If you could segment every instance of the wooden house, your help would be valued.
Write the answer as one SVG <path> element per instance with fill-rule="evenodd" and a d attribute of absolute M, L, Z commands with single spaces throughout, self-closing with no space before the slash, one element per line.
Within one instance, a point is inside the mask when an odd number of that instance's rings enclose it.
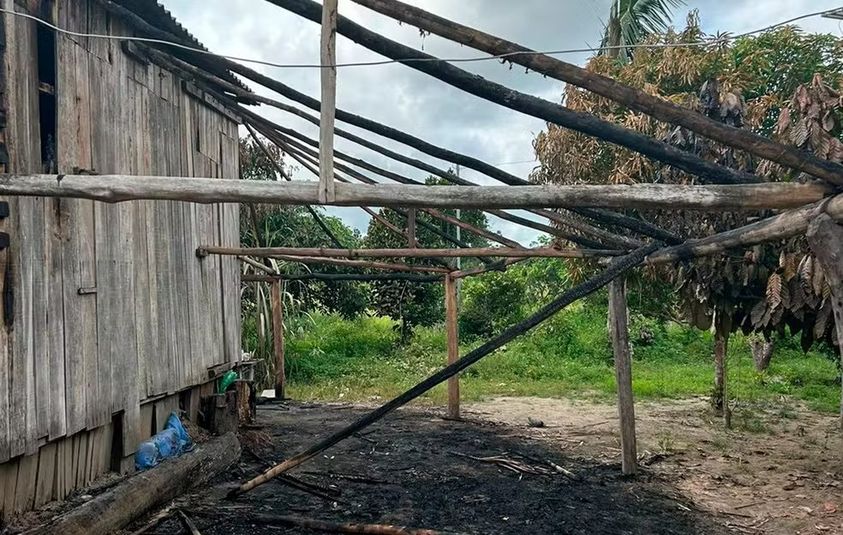
<path fill-rule="evenodd" d="M 110 470 L 129 471 L 137 444 L 161 427 L 171 410 L 182 408 L 195 417 L 200 393 L 212 391 L 214 378 L 240 359 L 240 303 L 237 259 L 230 257 L 197 258 L 195 251 L 200 244 L 239 245 L 239 209 L 237 204 L 196 204 L 166 201 L 139 201 L 111 205 L 87 200 L 22 197 L 2 199 L 0 206 L 0 280 L 2 284 L 2 324 L 0 328 L 0 512 L 24 511 L 65 495 Z M 0 93 L 0 158 L 4 172 L 72 174 L 126 174 L 238 178 L 238 118 L 215 104 L 214 99 L 177 74 L 147 61 L 134 43 L 84 35 L 135 36 L 132 26 L 108 12 L 107 3 L 99 0 L 2 0 L 0 23 Z M 153 0 L 116 0 L 152 24 L 195 42 L 194 38 Z M 21 14 L 29 14 L 70 32 L 58 31 Z M 229 73 L 216 69 L 215 75 L 237 83 Z"/>

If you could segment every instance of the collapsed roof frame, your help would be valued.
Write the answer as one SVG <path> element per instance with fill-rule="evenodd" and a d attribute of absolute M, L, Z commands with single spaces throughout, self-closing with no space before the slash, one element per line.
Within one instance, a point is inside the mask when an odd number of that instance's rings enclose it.
<path fill-rule="evenodd" d="M 691 186 L 638 185 L 634 186 L 530 186 L 483 162 L 472 163 L 518 188 L 393 185 L 333 184 L 333 173 L 327 173 L 336 197 L 328 200 L 335 205 L 391 205 L 412 207 L 539 208 L 620 208 L 726 210 L 770 208 L 786 210 L 756 223 L 658 250 L 661 244 L 651 243 L 614 259 L 604 271 L 564 293 L 534 314 L 350 425 L 232 491 L 232 496 L 245 492 L 298 465 L 453 376 L 574 301 L 596 291 L 634 267 L 657 258 L 669 262 L 806 233 L 814 245 L 819 220 L 829 223 L 843 219 L 843 196 L 827 184 L 759 184 L 756 176 L 708 162 L 694 155 L 587 114 L 578 113 L 482 79 L 434 57 L 385 38 L 345 18 L 336 17 L 336 30 L 366 47 L 477 96 L 530 115 L 617 144 L 697 176 L 710 183 L 742 185 Z M 704 136 L 788 167 L 810 173 L 830 184 L 843 185 L 843 167 L 749 133 L 741 133 L 686 110 L 646 99 L 644 93 L 601 78 L 584 77 L 576 68 L 517 45 L 447 21 L 391 0 L 354 0 L 400 18 L 412 16 L 415 24 L 483 50 L 509 50 L 517 63 L 528 62 L 535 69 L 586 88 L 662 120 L 681 125 Z M 326 204 L 324 173 L 320 184 L 250 184 L 232 180 L 118 176 L 6 175 L 0 178 L 0 194 L 87 198 L 108 202 L 142 199 L 165 199 L 198 202 L 272 202 L 290 204 Z M 291 90 L 279 82 L 229 60 L 204 56 L 197 66 L 211 64 L 218 73 L 221 66 L 290 98 Z M 108 0 L 96 0 L 150 36 L 179 42 L 183 39 L 156 28 L 131 11 Z M 315 22 L 322 22 L 322 6 L 309 0 L 267 0 Z M 403 139 L 410 146 L 425 144 L 422 140 L 337 110 L 337 119 Z M 843 317 L 843 281 L 831 282 L 836 317 Z M 319 102 L 300 94 L 293 99 L 319 110 Z M 251 103 L 258 100 L 237 90 L 233 95 Z M 614 221 L 632 225 L 623 215 L 613 214 Z M 323 171 L 334 164 L 321 153 Z M 427 154 L 442 154 L 436 146 L 426 146 Z M 320 121 L 320 127 L 336 132 L 332 125 Z M 520 255 L 529 255 L 530 250 L 513 248 Z M 836 256 L 819 255 L 820 262 Z M 461 157 L 452 153 L 445 159 Z"/>

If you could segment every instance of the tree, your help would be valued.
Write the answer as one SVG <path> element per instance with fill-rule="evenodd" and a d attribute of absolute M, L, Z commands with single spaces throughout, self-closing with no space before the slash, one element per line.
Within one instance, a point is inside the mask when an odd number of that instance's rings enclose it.
<path fill-rule="evenodd" d="M 835 161 L 843 160 L 840 96 L 831 88 L 841 86 L 843 41 L 831 35 L 810 35 L 790 26 L 739 40 L 732 45 L 700 46 L 671 46 L 698 42 L 709 38 L 701 31 L 696 13 L 692 13 L 683 32 L 670 30 L 647 37 L 644 42 L 666 46 L 636 49 L 625 65 L 601 55 L 592 59 L 587 68 L 732 125 L 753 130 Z M 725 350 L 731 328 L 768 333 L 790 327 L 792 332 L 801 332 L 804 347 L 808 348 L 815 339 L 832 337 L 828 291 L 802 237 L 649 271 L 676 284 L 685 316 L 697 327 L 707 329 L 718 314 L 715 353 L 719 375 L 724 374 Z M 541 164 L 532 177 L 537 182 L 572 183 L 625 183 L 644 182 L 695 183 L 696 178 L 650 161 L 637 153 L 550 125 L 533 142 Z M 569 85 L 565 88 L 564 101 L 572 109 L 591 112 L 730 167 L 754 172 L 772 181 L 801 180 L 796 173 L 700 137 L 684 129 L 676 128 Z M 713 215 L 695 212 L 628 211 L 628 215 L 638 216 L 691 239 L 736 227 L 765 216 L 770 212 L 736 212 Z M 722 411 L 723 392 L 715 391 L 713 399 Z"/>
<path fill-rule="evenodd" d="M 609 18 L 604 30 L 600 53 L 612 58 L 618 58 L 625 62 L 632 58 L 633 46 L 641 43 L 647 36 L 665 32 L 668 28 L 671 18 L 671 9 L 685 4 L 684 0 L 614 0 L 611 7 Z"/>
<path fill-rule="evenodd" d="M 372 283 L 371 305 L 374 311 L 399 321 L 402 332 L 402 340 L 406 340 L 415 325 L 429 326 L 441 321 L 444 313 L 444 295 L 441 285 L 435 284 L 413 283 L 402 281 L 377 281 Z M 416 238 L 420 246 L 426 248 L 440 248 L 455 247 L 452 243 L 430 229 L 435 228 L 448 236 L 457 236 L 454 226 L 434 218 L 425 212 L 419 211 L 416 217 L 417 224 Z M 366 248 L 402 248 L 408 246 L 406 237 L 397 235 L 376 219 L 372 219 L 363 243 Z M 462 210 L 459 218 L 476 227 L 487 229 L 488 224 L 484 212 L 476 210 Z M 380 215 L 396 227 L 406 229 L 407 219 L 394 210 L 386 208 L 380 210 Z M 472 247 L 484 247 L 489 245 L 486 239 L 462 230 L 461 240 Z M 434 259 L 424 258 L 400 259 L 408 264 L 433 266 L 438 265 Z M 425 182 L 430 185 L 442 184 L 446 182 L 436 177 L 430 177 Z M 477 264 L 479 260 L 467 258 L 463 260 L 463 267 L 471 267 Z M 442 210 L 449 215 L 456 218 L 455 210 Z"/>

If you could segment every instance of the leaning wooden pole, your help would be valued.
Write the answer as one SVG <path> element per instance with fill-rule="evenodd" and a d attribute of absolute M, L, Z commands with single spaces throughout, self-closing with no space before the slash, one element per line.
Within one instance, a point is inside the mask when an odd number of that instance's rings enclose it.
<path fill-rule="evenodd" d="M 623 475 L 634 475 L 637 470 L 637 455 L 635 425 L 635 417 L 632 384 L 632 370 L 628 328 L 628 310 L 626 292 L 626 286 L 624 277 L 618 277 L 610 283 L 608 288 L 609 298 L 609 313 L 610 335 L 612 340 L 617 387 L 622 469 Z"/>
<path fill-rule="evenodd" d="M 679 125 L 708 138 L 745 151 L 757 157 L 773 161 L 787 167 L 802 171 L 838 185 L 843 185 L 843 165 L 823 159 L 748 131 L 732 127 L 658 97 L 583 68 L 537 52 L 518 44 L 449 20 L 397 0 L 352 0 L 377 12 L 432 33 L 495 56 L 501 56 L 506 60 L 547 76 L 584 88 L 632 109 L 649 115 L 664 122 Z"/>
<path fill-rule="evenodd" d="M 445 301 L 445 319 L 447 339 L 447 365 L 451 365 L 459 360 L 459 343 L 457 285 L 457 280 L 450 276 L 446 276 L 444 285 Z M 448 379 L 447 386 L 447 414 L 449 419 L 456 420 L 460 418 L 460 392 L 459 375 L 454 375 Z"/>
<path fill-rule="evenodd" d="M 322 4 L 321 25 L 321 98 L 320 121 L 320 174 L 319 199 L 322 204 L 333 202 L 335 196 L 333 164 L 334 154 L 334 129 L 336 106 L 336 91 L 337 79 L 336 56 L 336 28 L 338 12 L 338 0 L 323 0 Z"/>
<path fill-rule="evenodd" d="M 827 215 L 821 214 L 810 223 L 807 234 L 808 241 L 823 270 L 830 287 L 838 346 L 841 357 L 841 369 L 843 369 L 843 227 L 835 222 Z M 841 387 L 840 424 L 841 431 L 843 431 L 843 381 Z"/>
<path fill-rule="evenodd" d="M 230 499 L 246 492 L 305 462 L 348 437 L 381 419 L 394 410 L 404 405 L 457 374 L 517 337 L 537 326 L 563 308 L 603 287 L 615 278 L 642 263 L 647 254 L 655 250 L 656 245 L 648 245 L 614 261 L 601 273 L 581 284 L 565 292 L 527 319 L 505 330 L 504 332 L 468 353 L 464 356 L 383 405 L 320 441 L 304 451 L 272 467 L 262 474 L 246 482 L 229 493 Z"/>
<path fill-rule="evenodd" d="M 285 347 L 283 317 L 284 315 L 282 293 L 281 289 L 282 283 L 282 279 L 275 279 L 270 282 L 270 294 L 273 336 L 273 344 L 275 360 L 275 398 L 279 400 L 286 399 L 285 391 L 286 385 L 285 358 Z"/>

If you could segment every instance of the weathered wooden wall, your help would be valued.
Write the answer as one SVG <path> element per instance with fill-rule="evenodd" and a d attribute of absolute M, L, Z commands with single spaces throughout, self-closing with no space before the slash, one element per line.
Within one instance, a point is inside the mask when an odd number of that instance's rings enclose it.
<path fill-rule="evenodd" d="M 90 463 L 73 474 L 73 481 L 86 481 L 109 468 L 112 434 L 119 431 L 123 456 L 132 455 L 140 439 L 149 435 L 150 427 L 142 418 L 142 404 L 158 399 L 179 399 L 173 394 L 209 381 L 208 369 L 240 359 L 240 306 L 236 259 L 213 256 L 199 260 L 193 253 L 199 244 L 239 244 L 238 206 L 146 201 L 109 205 L 84 200 L 9 198 L 11 217 L 2 223 L 11 237 L 8 272 L 0 278 L 14 297 L 13 323 L 0 330 L 0 463 L 17 457 L 18 484 L 31 465 L 33 485 L 44 470 L 64 473 L 62 453 L 69 448 L 75 458 L 89 457 Z M 237 178 L 238 171 L 237 124 L 189 95 L 175 75 L 127 55 L 117 40 L 56 36 L 58 121 L 56 150 L 59 172 L 123 173 Z M 4 14 L 4 102 L 8 119 L 5 133 L 11 173 L 41 171 L 35 22 Z M 58 26 L 79 32 L 131 35 L 131 30 L 103 13 L 92 0 L 59 1 L 55 14 Z M 37 503 L 66 495 L 68 476 L 29 502 Z M 36 1 L 17 4 L 16 10 L 34 9 Z M 12 503 L 14 510 L 29 505 Z"/>

